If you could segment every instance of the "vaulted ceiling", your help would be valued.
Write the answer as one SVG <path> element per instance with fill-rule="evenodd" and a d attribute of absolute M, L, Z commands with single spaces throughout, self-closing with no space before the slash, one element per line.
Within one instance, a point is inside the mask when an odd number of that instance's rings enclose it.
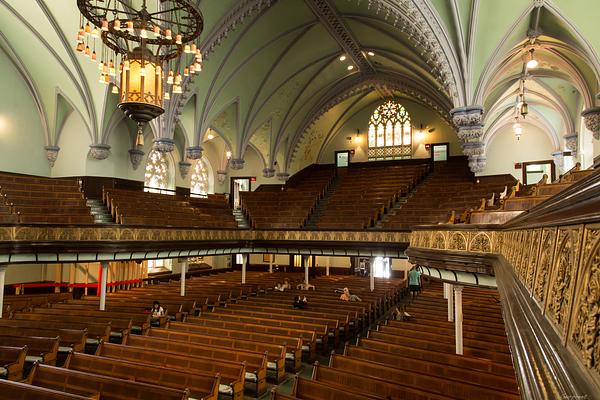
<path fill-rule="evenodd" d="M 204 70 L 184 85 L 184 94 L 173 97 L 164 116 L 152 125 L 154 138 L 176 138 L 182 147 L 201 145 L 209 128 L 219 133 L 237 159 L 242 159 L 249 144 L 260 152 L 267 165 L 289 165 L 309 128 L 326 112 L 339 109 L 339 117 L 361 107 L 335 107 L 391 97 L 404 97 L 435 110 L 442 120 L 449 121 L 450 109 L 479 104 L 485 109 L 485 139 L 487 143 L 501 127 L 513 123 L 515 99 L 521 80 L 526 79 L 526 94 L 530 107 L 529 123 L 541 126 L 558 149 L 564 148 L 564 137 L 581 130 L 580 111 L 595 104 L 600 72 L 600 28 L 592 16 L 600 11 L 596 0 L 507 0 L 501 1 L 465 0 L 197 0 L 206 22 L 199 42 L 205 57 Z M 75 0 L 0 0 L 0 47 L 20 72 L 30 91 L 41 120 L 47 145 L 58 145 L 64 118 L 74 112 L 82 117 L 92 144 L 108 143 L 123 116 L 116 108 L 116 98 L 98 81 L 97 69 L 75 53 L 73 43 L 80 19 Z M 531 47 L 541 65 L 528 72 L 523 65 Z M 320 149 L 327 138 L 321 138 L 310 145 Z M 128 0 L 134 5 L 142 0 Z"/>

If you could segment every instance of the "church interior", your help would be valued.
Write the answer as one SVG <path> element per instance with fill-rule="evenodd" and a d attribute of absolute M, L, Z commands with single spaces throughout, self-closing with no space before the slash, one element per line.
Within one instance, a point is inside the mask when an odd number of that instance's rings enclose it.
<path fill-rule="evenodd" d="M 0 400 L 180 400 L 257 399 L 290 400 L 600 399 L 600 24 L 600 2 L 591 0 L 0 0 Z"/>

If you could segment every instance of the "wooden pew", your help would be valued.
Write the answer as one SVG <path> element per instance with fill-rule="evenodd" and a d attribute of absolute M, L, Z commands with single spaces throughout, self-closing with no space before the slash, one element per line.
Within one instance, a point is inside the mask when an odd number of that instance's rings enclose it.
<path fill-rule="evenodd" d="M 500 390 L 507 390 L 518 394 L 518 390 L 515 386 L 514 373 L 512 376 L 502 375 L 490 368 L 492 362 L 485 360 L 449 354 L 435 353 L 428 354 L 420 350 L 399 346 L 395 347 L 396 353 L 362 347 L 376 342 L 363 339 L 360 346 L 346 345 L 344 355 L 361 360 L 374 362 L 400 369 L 407 369 L 415 373 L 435 375 L 442 371 L 444 376 L 452 380 L 457 380 L 482 385 Z M 382 342 L 382 348 L 390 349 L 390 346 Z M 509 369 L 506 373 L 513 373 Z"/>
<path fill-rule="evenodd" d="M 258 397 L 266 392 L 267 362 L 267 358 L 266 354 L 260 354 L 237 351 L 233 349 L 172 340 L 166 340 L 154 337 L 136 335 L 128 336 L 127 341 L 125 345 L 141 348 L 150 349 L 182 355 L 191 356 L 235 363 L 245 363 L 246 368 L 245 377 L 245 381 L 255 387 L 255 392 Z"/>
<path fill-rule="evenodd" d="M 76 352 L 70 353 L 63 368 L 83 372 L 146 383 L 174 389 L 184 390 L 188 389 L 191 397 L 207 400 L 218 400 L 220 378 L 219 373 L 213 376 L 197 374 L 191 371 L 183 371 L 175 369 L 159 367 L 155 365 L 96 356 Z"/>
<path fill-rule="evenodd" d="M 111 332 L 111 322 L 89 322 L 77 320 L 73 321 L 66 321 L 68 320 L 54 318 L 50 321 L 45 315 L 32 313 L 21 313 L 14 314 L 12 319 L 0 319 L 0 326 L 9 326 L 29 328 L 35 329 L 39 328 L 58 329 L 64 329 L 87 330 L 86 344 L 92 344 L 97 345 L 103 340 L 108 342 Z"/>
<path fill-rule="evenodd" d="M 406 381 L 401 381 L 382 379 L 375 376 L 369 376 L 366 370 L 358 373 L 322 366 L 317 363 L 314 367 L 312 376 L 313 382 L 318 382 L 333 388 L 339 388 L 349 392 L 377 399 L 400 399 L 423 400 L 449 400 L 454 398 L 437 394 L 426 389 L 415 389 L 408 386 Z M 412 381 L 419 378 L 411 378 Z"/>
<path fill-rule="evenodd" d="M 55 365 L 57 357 L 59 345 L 59 337 L 50 338 L 46 337 L 16 336 L 0 336 L 0 343 L 2 346 L 17 347 L 27 347 L 27 354 L 24 362 L 42 362 L 49 365 Z"/>
<path fill-rule="evenodd" d="M 50 366 L 36 363 L 32 369 L 27 380 L 28 384 L 60 391 L 87 396 L 95 396 L 100 392 L 102 400 L 136 400 L 140 399 L 149 400 L 187 400 L 189 396 L 189 391 L 172 389 L 152 384 L 141 383 L 123 379 L 119 379 L 111 377 Z"/>
<path fill-rule="evenodd" d="M 233 400 L 239 400 L 243 399 L 243 393 L 246 367 L 244 363 L 237 363 L 221 362 L 210 359 L 203 359 L 198 357 L 177 355 L 178 354 L 129 346 L 115 344 L 103 343 L 98 347 L 96 355 L 104 357 L 143 363 L 180 370 L 184 372 L 189 372 L 211 374 L 220 373 L 221 383 L 218 392 L 227 394 L 231 396 Z"/>
<path fill-rule="evenodd" d="M 450 379 L 445 375 L 444 371 L 436 371 L 436 374 L 425 374 L 421 372 L 411 371 L 409 365 L 402 369 L 374 362 L 357 359 L 348 356 L 332 355 L 329 365 L 336 371 L 344 371 L 350 374 L 365 376 L 390 382 L 396 382 L 400 385 L 412 388 L 418 391 L 428 392 L 454 399 L 464 399 L 483 398 L 491 400 L 521 399 L 517 390 L 507 391 L 501 388 L 489 389 L 487 385 L 483 386 L 472 384 L 464 378 Z M 402 396 L 399 392 L 397 395 Z"/>
<path fill-rule="evenodd" d="M 285 378 L 285 370 L 286 350 L 285 346 L 254 341 L 217 336 L 206 335 L 168 329 L 160 329 L 152 328 L 147 335 L 152 338 L 160 338 L 160 340 L 171 342 L 182 342 L 189 343 L 193 345 L 204 345 L 216 348 L 239 351 L 252 354 L 256 357 L 261 357 L 266 354 L 267 360 L 267 369 L 274 372 L 276 376 L 276 382 L 279 383 Z M 145 336 L 140 336 L 135 339 L 143 338 Z"/>
<path fill-rule="evenodd" d="M 99 394 L 91 394 L 83 396 L 74 394 L 66 393 L 60 390 L 56 390 L 30 385 L 25 383 L 0 380 L 0 398 L 9 400 L 99 400 Z"/>
<path fill-rule="evenodd" d="M 44 327 L 26 327 L 4 326 L 0 322 L 0 336 L 28 336 L 51 337 L 59 337 L 60 339 L 58 352 L 79 351 L 84 351 L 87 337 L 87 332 L 85 329 L 81 330 L 69 329 L 56 329 Z"/>
<path fill-rule="evenodd" d="M 347 390 L 341 386 L 333 386 L 297 376 L 295 378 L 290 396 L 281 395 L 275 389 L 272 393 L 272 399 L 290 399 L 317 400 L 329 399 L 334 400 L 371 400 L 377 397 L 356 393 L 357 392 Z"/>
<path fill-rule="evenodd" d="M 263 333 L 264 334 L 284 336 L 302 339 L 302 351 L 306 353 L 309 360 L 313 361 L 316 357 L 316 332 L 309 330 L 295 329 L 283 327 L 275 327 L 256 324 L 215 320 L 197 317 L 191 318 L 190 316 L 186 324 L 193 325 L 199 325 L 207 327 L 216 328 L 241 332 Z"/>
<path fill-rule="evenodd" d="M 17 380 L 21 380 L 23 375 L 23 369 L 27 352 L 28 350 L 27 346 L 17 347 L 6 346 L 2 345 L 0 348 L 0 379 Z"/>

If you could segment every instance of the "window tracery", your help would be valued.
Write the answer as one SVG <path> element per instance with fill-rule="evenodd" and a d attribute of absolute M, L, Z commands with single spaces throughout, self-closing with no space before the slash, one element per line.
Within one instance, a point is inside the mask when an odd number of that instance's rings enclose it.
<path fill-rule="evenodd" d="M 374 110 L 369 122 L 368 141 L 369 148 L 368 153 L 369 159 L 386 159 L 409 158 L 412 156 L 412 125 L 410 116 L 406 109 L 398 102 L 394 100 L 389 100 Z"/>
<path fill-rule="evenodd" d="M 191 176 L 191 180 L 190 193 L 191 197 L 205 197 L 208 193 L 209 189 L 208 170 L 206 163 L 203 159 L 198 159 L 195 163 L 193 168 L 193 172 Z"/>
<path fill-rule="evenodd" d="M 169 164 L 164 154 L 156 150 L 152 150 L 149 155 L 146 165 L 144 180 L 145 191 L 160 193 L 164 192 L 160 189 L 169 189 L 170 177 Z"/>

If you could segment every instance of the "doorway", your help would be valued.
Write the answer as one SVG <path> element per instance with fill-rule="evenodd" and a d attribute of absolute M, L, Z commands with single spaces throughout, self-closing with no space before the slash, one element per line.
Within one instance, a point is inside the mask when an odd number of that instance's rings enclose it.
<path fill-rule="evenodd" d="M 240 198 L 240 192 L 246 192 L 250 191 L 250 187 L 251 177 L 232 177 L 231 180 L 230 191 L 231 195 L 230 196 L 231 206 L 235 209 L 239 209 L 241 205 Z"/>
<path fill-rule="evenodd" d="M 431 157 L 433 162 L 443 161 L 447 161 L 448 160 L 449 152 L 449 143 L 437 143 L 435 144 L 431 144 Z"/>
<path fill-rule="evenodd" d="M 545 183 L 549 183 L 553 182 L 556 178 L 555 173 L 555 166 L 553 160 L 545 160 L 541 161 L 526 162 L 522 163 L 523 183 L 525 185 L 538 183 L 542 178 L 545 173 L 548 177 Z"/>
<path fill-rule="evenodd" d="M 336 151 L 335 153 L 335 157 L 336 167 L 340 168 L 347 167 L 348 167 L 350 162 L 350 151 L 346 150 L 342 151 Z"/>
<path fill-rule="evenodd" d="M 390 278 L 391 274 L 391 265 L 390 258 L 384 257 L 375 257 L 374 261 L 374 277 L 379 278 Z"/>

